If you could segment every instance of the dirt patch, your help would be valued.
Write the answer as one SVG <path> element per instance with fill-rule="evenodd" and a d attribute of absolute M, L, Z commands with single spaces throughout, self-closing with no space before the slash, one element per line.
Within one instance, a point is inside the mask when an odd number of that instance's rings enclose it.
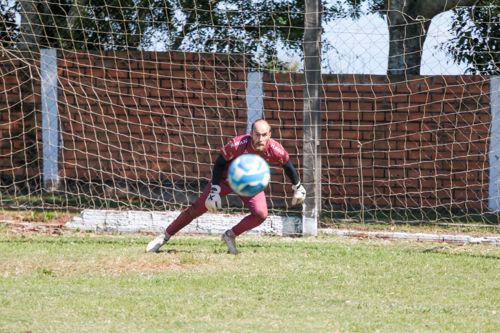
<path fill-rule="evenodd" d="M 2 211 L 0 214 L 0 228 L 10 234 L 28 234 L 32 233 L 41 234 L 54 234 L 59 235 L 65 230 L 63 226 L 74 217 L 74 214 L 64 213 L 56 213 L 30 212 L 8 211 Z"/>
<path fill-rule="evenodd" d="M 41 234 L 50 234 L 59 235 L 63 233 L 64 223 L 35 223 L 29 222 L 7 221 L 0 221 L 0 226 L 6 229 L 7 233 L 12 234 L 28 234 L 32 233 Z"/>

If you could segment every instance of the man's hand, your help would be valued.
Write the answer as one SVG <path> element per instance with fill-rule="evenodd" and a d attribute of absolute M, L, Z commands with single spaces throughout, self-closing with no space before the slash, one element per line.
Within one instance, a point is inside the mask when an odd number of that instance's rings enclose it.
<path fill-rule="evenodd" d="M 208 210 L 209 211 L 213 213 L 217 212 L 217 210 L 221 208 L 221 199 L 220 195 L 221 187 L 218 185 L 211 185 L 211 190 L 205 202 L 205 205 Z"/>
<path fill-rule="evenodd" d="M 294 190 L 294 194 L 292 200 L 292 206 L 299 205 L 297 204 L 301 204 L 304 202 L 306 195 L 306 191 L 304 187 L 299 183 L 295 185 L 292 185 L 292 189 Z"/>

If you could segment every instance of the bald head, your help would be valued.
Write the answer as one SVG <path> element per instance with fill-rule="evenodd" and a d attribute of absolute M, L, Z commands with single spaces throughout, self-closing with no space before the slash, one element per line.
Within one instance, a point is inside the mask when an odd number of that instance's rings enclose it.
<path fill-rule="evenodd" d="M 270 129 L 271 129 L 269 124 L 266 120 L 262 119 L 259 119 L 252 124 L 252 132 L 257 129 L 257 130 L 262 131 L 270 131 Z"/>
<path fill-rule="evenodd" d="M 271 137 L 271 128 L 268 122 L 262 119 L 261 119 L 254 122 L 252 126 L 251 136 L 252 138 L 252 144 L 253 148 L 257 151 L 263 151 L 266 147 L 268 142 Z"/>

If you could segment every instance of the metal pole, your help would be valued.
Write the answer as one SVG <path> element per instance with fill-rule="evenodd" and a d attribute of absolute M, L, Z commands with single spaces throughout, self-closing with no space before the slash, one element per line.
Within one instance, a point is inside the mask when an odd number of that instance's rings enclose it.
<path fill-rule="evenodd" d="M 321 49 L 321 0 L 306 0 L 305 5 L 305 26 L 303 47 L 304 51 L 304 64 L 305 80 L 304 103 L 304 112 L 303 127 L 304 131 L 303 144 L 303 173 L 302 178 L 303 184 L 307 192 L 307 197 L 304 203 L 302 212 L 303 224 L 302 232 L 304 236 L 317 236 L 317 231 L 321 208 L 321 169 L 320 136 L 321 119 L 320 104 L 321 70 L 321 59 L 320 55 Z"/>

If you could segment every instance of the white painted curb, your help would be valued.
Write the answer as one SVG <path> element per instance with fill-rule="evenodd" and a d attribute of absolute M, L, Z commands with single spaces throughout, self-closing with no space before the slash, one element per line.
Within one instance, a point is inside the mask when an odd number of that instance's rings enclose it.
<path fill-rule="evenodd" d="M 473 244 L 481 244 L 500 245 L 500 237 L 490 236 L 480 237 L 476 237 L 468 235 L 431 234 L 425 233 L 390 232 L 368 231 L 351 230 L 341 229 L 321 229 L 322 234 L 346 237 L 371 238 L 378 239 L 390 239 L 407 240 L 427 242 L 443 242 L 450 243 Z"/>
<path fill-rule="evenodd" d="M 74 230 L 101 232 L 138 232 L 159 233 L 163 232 L 170 222 L 178 216 L 179 211 L 156 212 L 134 211 L 100 210 L 84 210 L 79 217 L 74 218 L 64 226 Z M 346 237 L 405 240 L 428 242 L 438 242 L 468 244 L 479 244 L 500 245 L 500 237 L 490 236 L 476 237 L 468 235 L 435 234 L 427 233 L 392 232 L 374 231 L 366 231 L 342 229 L 319 229 L 319 234 Z M 217 213 L 217 214 L 206 213 L 181 230 L 179 234 L 194 234 L 217 235 L 237 224 L 245 215 Z M 268 217 L 264 223 L 244 235 L 254 236 L 271 235 L 284 236 L 301 236 L 301 218 L 297 216 L 278 216 L 274 215 Z"/>
<path fill-rule="evenodd" d="M 169 224 L 172 221 L 179 215 L 179 211 L 156 212 L 138 211 L 96 210 L 84 210 L 79 217 L 75 217 L 64 226 L 70 229 L 86 231 L 127 232 L 147 232 L 162 233 Z M 180 233 L 191 234 L 205 234 L 210 235 L 217 234 L 221 234 L 226 230 L 237 224 L 246 214 L 239 215 L 231 214 L 225 214 L 221 212 L 216 214 L 207 213 L 194 220 L 193 222 L 181 230 Z M 271 235 L 288 236 L 301 234 L 301 218 L 298 216 L 275 216 L 270 216 L 259 226 L 246 233 L 246 235 Z"/>

